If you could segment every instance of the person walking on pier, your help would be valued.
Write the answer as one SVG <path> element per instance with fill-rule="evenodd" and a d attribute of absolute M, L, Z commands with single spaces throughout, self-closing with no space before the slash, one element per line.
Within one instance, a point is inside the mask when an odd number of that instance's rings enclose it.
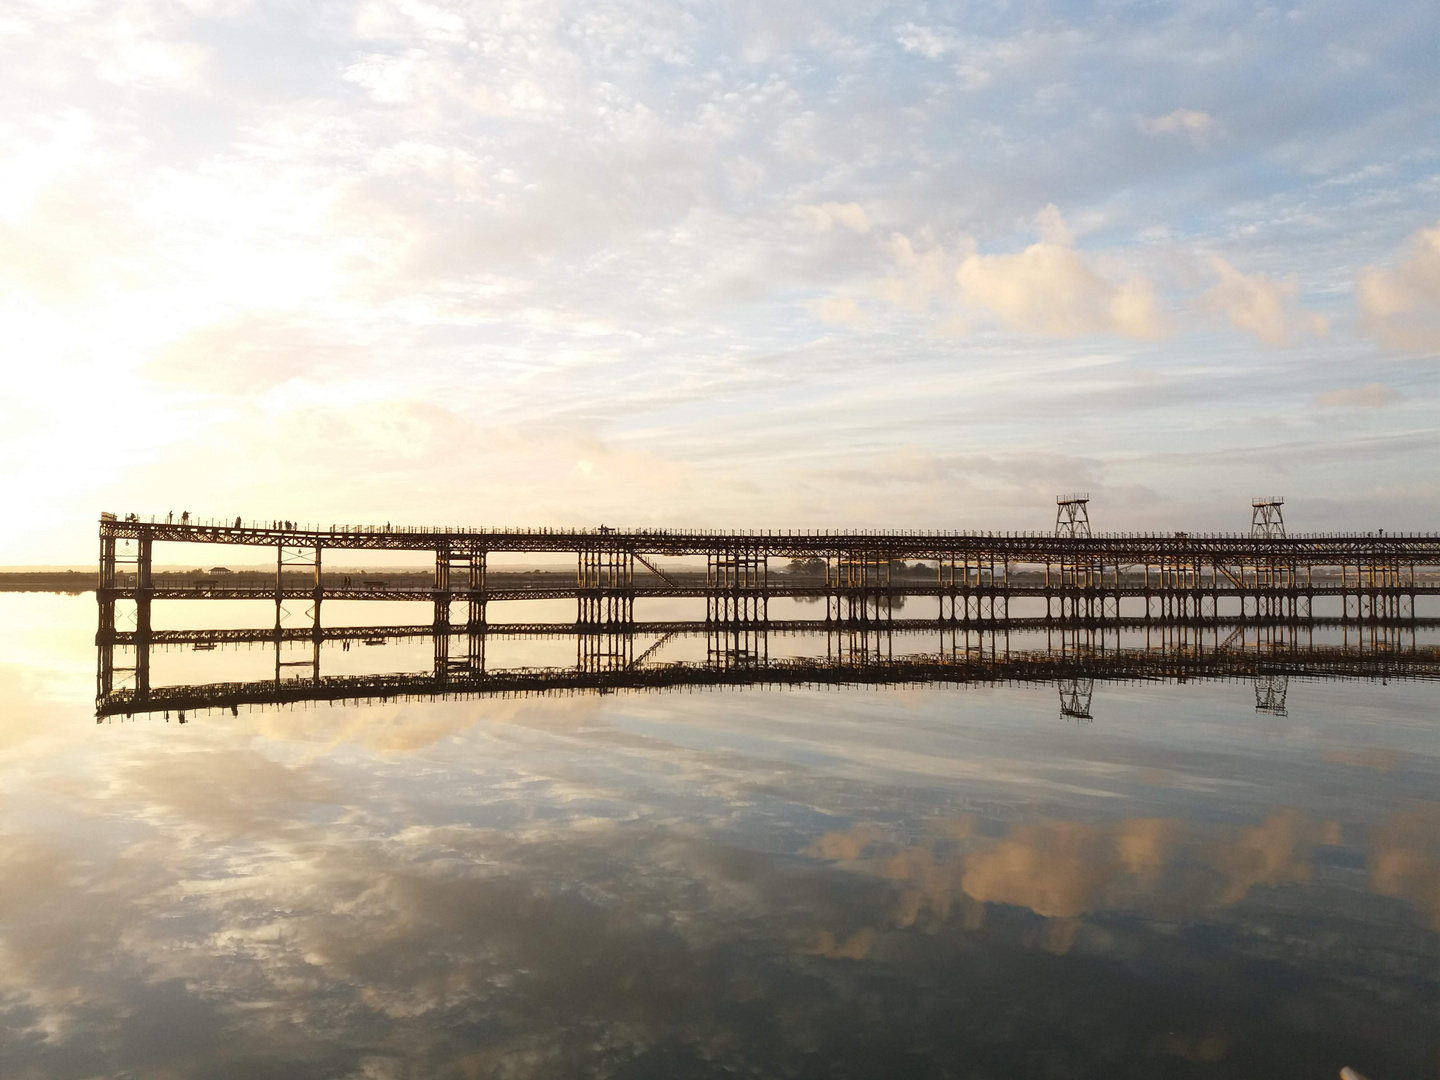
<path fill-rule="evenodd" d="M 189 515 L 188 510 L 182 512 L 181 521 L 182 525 L 188 525 Z"/>

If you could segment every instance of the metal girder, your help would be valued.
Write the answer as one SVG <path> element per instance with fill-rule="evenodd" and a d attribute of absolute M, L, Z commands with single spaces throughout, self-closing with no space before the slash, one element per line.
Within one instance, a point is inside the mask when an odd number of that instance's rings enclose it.
<path fill-rule="evenodd" d="M 716 552 L 755 551 L 772 558 L 845 557 L 860 551 L 890 558 L 937 559 L 949 556 L 993 556 L 995 560 L 1039 564 L 1083 556 L 1114 564 L 1218 559 L 1228 564 L 1266 562 L 1279 558 L 1323 565 L 1355 562 L 1358 555 L 1368 562 L 1440 566 L 1440 534 L 1296 534 L 1270 538 L 1239 534 L 1095 534 L 1087 536 L 1056 536 L 1044 533 L 803 531 L 554 530 L 340 527 L 315 529 L 113 520 L 100 521 L 101 538 L 259 546 L 322 546 L 327 549 L 436 551 L 446 543 L 474 545 L 491 552 L 571 553 L 585 551 L 624 551 L 651 556 L 705 555 Z"/>

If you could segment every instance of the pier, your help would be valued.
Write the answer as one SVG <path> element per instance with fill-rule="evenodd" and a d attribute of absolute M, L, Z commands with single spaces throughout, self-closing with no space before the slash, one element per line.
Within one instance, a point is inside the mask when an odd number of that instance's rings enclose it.
<path fill-rule="evenodd" d="M 97 702 L 102 715 L 133 712 L 169 700 L 149 685 L 149 655 L 154 648 L 268 644 L 275 648 L 275 689 L 245 695 L 246 700 L 283 700 L 287 678 L 366 697 L 366 683 L 328 683 L 320 662 L 324 644 L 429 639 L 434 664 L 407 693 L 471 689 L 589 688 L 729 682 L 741 671 L 783 681 L 903 680 L 941 665 L 947 677 L 967 681 L 980 669 L 957 669 L 955 637 L 985 639 L 990 656 L 1009 655 L 1010 634 L 1144 634 L 1202 644 L 1182 665 L 1161 650 L 1175 676 L 1228 677 L 1265 672 L 1234 667 L 1234 634 L 1283 625 L 1290 647 L 1305 639 L 1307 660 L 1277 673 L 1345 672 L 1362 677 L 1430 677 L 1432 656 L 1415 646 L 1414 631 L 1431 623 L 1416 610 L 1419 598 L 1440 595 L 1440 535 L 1286 534 L 1279 497 L 1253 499 L 1248 533 L 1092 534 L 1086 495 L 1060 496 L 1051 532 L 845 531 L 470 528 L 155 518 L 105 513 L 99 523 Z M 238 581 L 156 574 L 156 554 L 166 544 L 201 544 L 266 552 L 275 572 Z M 274 604 L 274 626 L 234 630 L 170 630 L 153 625 L 156 601 L 256 599 Z M 526 636 L 575 638 L 575 670 L 496 681 L 484 662 L 486 640 Z M 421 582 L 398 583 L 325 570 L 335 553 L 414 551 L 432 568 Z M 407 601 L 425 608 L 425 617 L 401 625 L 327 626 L 322 618 L 327 601 Z M 707 661 L 656 674 L 645 662 L 666 639 L 704 635 Z M 769 638 L 787 634 L 826 634 L 826 661 L 769 661 Z M 501 553 L 572 559 L 575 576 L 494 572 L 491 557 Z M 574 621 L 528 622 L 505 617 L 508 602 L 557 599 L 574 603 Z M 986 678 L 1052 677 L 1049 646 L 984 670 Z M 896 663 L 880 643 L 907 634 L 935 635 L 923 661 Z M 657 599 L 687 599 L 698 605 L 692 619 L 646 619 L 636 606 Z M 1158 670 L 1147 646 L 1140 661 L 1108 669 L 1114 677 L 1152 677 Z M 772 600 L 806 600 L 815 618 L 771 618 Z M 1334 630 L 1348 643 L 1321 664 L 1314 635 Z M 1346 652 L 1364 633 L 1386 648 Z M 930 608 L 924 618 L 902 615 L 907 600 Z M 122 607 L 134 630 L 116 624 Z"/>
<path fill-rule="evenodd" d="M 97 719 L 173 712 L 182 723 L 188 714 L 244 707 L 624 691 L 672 691 L 690 688 L 1053 684 L 1060 695 L 1061 716 L 1087 720 L 1096 683 L 1225 681 L 1254 683 L 1256 711 L 1283 714 L 1290 679 L 1440 680 L 1440 645 L 1419 640 L 1416 632 L 1440 630 L 1440 620 L 1407 620 L 1358 626 L 1320 619 L 1286 623 L 1253 620 L 1197 626 L 1188 623 L 1084 624 L 1061 619 L 1044 626 L 1009 621 L 967 628 L 935 620 L 899 620 L 882 626 L 827 628 L 811 623 L 773 623 L 761 630 L 728 631 L 693 623 L 640 624 L 623 631 L 592 633 L 566 626 L 538 624 L 495 625 L 467 636 L 469 649 L 454 659 L 438 644 L 429 670 L 355 675 L 324 675 L 320 649 L 286 665 L 278 642 L 274 679 L 151 687 L 144 681 L 112 687 L 97 700 Z M 491 667 L 486 661 L 486 642 L 529 635 L 563 638 L 574 642 L 575 665 Z M 250 630 L 160 631 L 144 649 L 254 647 L 268 641 Z M 431 626 L 338 628 L 323 633 L 325 643 L 356 642 L 372 645 L 439 637 Z M 651 663 L 655 649 L 679 636 L 705 639 L 704 659 Z M 812 656 L 771 656 L 771 643 L 788 635 L 825 644 Z M 135 647 L 133 635 L 121 635 L 120 644 Z"/>

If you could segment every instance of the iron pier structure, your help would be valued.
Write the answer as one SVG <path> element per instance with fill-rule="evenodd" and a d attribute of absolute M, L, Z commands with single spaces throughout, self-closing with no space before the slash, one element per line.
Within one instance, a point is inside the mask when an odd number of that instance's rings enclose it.
<path fill-rule="evenodd" d="M 775 624 L 734 637 L 696 623 L 639 623 L 623 632 L 594 634 L 563 625 L 527 624 L 494 625 L 470 637 L 471 647 L 462 659 L 437 648 L 433 667 L 417 671 L 351 675 L 322 674 L 319 651 L 296 672 L 277 662 L 274 679 L 152 687 L 142 682 L 113 687 L 97 701 L 97 719 L 175 712 L 181 722 L 197 712 L 317 702 L 362 702 L 588 692 L 653 691 L 750 686 L 789 687 L 1010 684 L 1052 683 L 1059 693 L 1062 717 L 1088 720 L 1096 683 L 1212 680 L 1253 682 L 1257 711 L 1284 714 L 1290 679 L 1440 680 L 1440 644 L 1419 639 L 1417 632 L 1440 630 L 1440 620 L 1383 621 L 1360 626 L 1329 620 L 1274 621 L 1250 619 L 1207 625 L 1153 621 L 1144 626 L 1055 620 L 1041 629 L 1032 622 L 961 626 L 938 620 L 903 620 L 881 625 L 820 628 L 813 624 Z M 575 665 L 490 667 L 486 664 L 485 641 L 541 635 L 575 640 Z M 249 631 L 219 630 L 166 631 L 150 648 L 251 646 L 263 643 Z M 377 645 L 438 635 L 430 625 L 326 629 L 323 640 Z M 703 637 L 708 648 L 693 660 L 652 661 L 660 646 L 678 637 Z M 771 639 L 785 635 L 824 640 L 824 648 L 807 655 L 771 656 Z"/>
<path fill-rule="evenodd" d="M 763 634 L 786 631 L 789 621 L 770 617 L 770 601 L 789 597 L 824 605 L 804 630 L 838 632 L 905 629 L 898 612 L 907 600 L 925 597 L 937 628 L 1184 624 L 1217 628 L 1249 620 L 1311 625 L 1395 626 L 1417 621 L 1417 599 L 1440 594 L 1440 535 L 1286 534 L 1278 496 L 1253 499 L 1249 533 L 1091 534 L 1085 495 L 1059 497 L 1054 532 L 760 531 L 412 527 L 182 519 L 100 515 L 98 698 L 109 701 L 116 689 L 115 647 L 133 650 L 132 693 L 148 694 L 148 655 L 174 633 L 153 626 L 154 602 L 195 599 L 260 599 L 274 604 L 274 627 L 242 632 L 277 644 L 277 678 L 281 642 L 309 641 L 315 650 L 308 677 L 317 680 L 320 644 L 364 629 L 329 629 L 321 619 L 326 601 L 407 601 L 426 605 L 428 618 L 400 630 L 434 640 L 436 675 L 456 664 L 473 668 L 486 636 L 508 632 L 575 633 L 581 672 L 612 670 L 638 630 L 665 625 L 637 618 L 636 601 L 662 598 L 703 600 L 703 616 L 661 632 L 709 634 L 726 670 L 758 654 Z M 168 582 L 154 571 L 163 544 L 199 544 L 267 551 L 274 561 L 273 581 L 227 584 L 214 577 Z M 434 571 L 422 588 L 324 574 L 326 560 L 340 552 L 421 553 Z M 574 559 L 574 582 L 542 576 L 538 584 L 492 581 L 492 556 L 513 554 Z M 575 604 L 574 622 L 517 625 L 495 619 L 497 604 L 535 599 L 568 600 Z M 286 625 L 289 605 L 303 611 L 302 626 Z M 134 630 L 119 629 L 116 611 L 123 608 Z"/>

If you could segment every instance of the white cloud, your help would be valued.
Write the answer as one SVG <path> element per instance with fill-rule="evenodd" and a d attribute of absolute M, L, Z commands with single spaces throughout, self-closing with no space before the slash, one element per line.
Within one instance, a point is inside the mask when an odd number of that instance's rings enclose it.
<path fill-rule="evenodd" d="M 1373 382 L 1358 387 L 1344 388 L 1323 392 L 1316 395 L 1314 400 L 1319 406 L 1327 408 L 1354 408 L 1375 409 L 1388 407 L 1405 400 L 1404 396 L 1394 389 L 1383 384 Z"/>
<path fill-rule="evenodd" d="M 1322 315 L 1300 309 L 1296 302 L 1299 290 L 1298 283 L 1293 277 L 1274 282 L 1263 274 L 1245 274 L 1217 255 L 1210 260 L 1210 266 L 1219 278 L 1218 283 L 1205 293 L 1202 303 L 1211 310 L 1224 314 L 1234 327 L 1254 335 L 1267 344 L 1281 346 L 1292 344 L 1297 334 L 1306 333 L 1321 336 L 1328 334 L 1328 321 Z"/>
<path fill-rule="evenodd" d="M 1074 247 L 1074 238 L 1072 233 L 1055 204 L 1051 203 L 1035 215 L 1034 220 L 1038 234 L 1043 242 L 1062 247 Z"/>
<path fill-rule="evenodd" d="M 863 321 L 864 313 L 854 298 L 847 296 L 834 296 L 815 300 L 810 305 L 811 312 L 822 321 L 842 325 L 855 325 Z"/>
<path fill-rule="evenodd" d="M 961 297 L 967 304 L 990 311 L 1011 329 L 1061 337 L 1103 332 L 1144 339 L 1162 338 L 1168 331 L 1167 320 L 1157 304 L 1153 282 L 1139 274 L 1117 283 L 1105 279 L 1073 245 L 1071 234 L 1053 203 L 1037 215 L 1037 223 L 1044 239 L 1015 255 L 968 255 L 955 271 Z"/>
<path fill-rule="evenodd" d="M 921 313 L 927 311 L 935 301 L 953 303 L 956 298 L 955 268 L 957 259 L 937 242 L 928 230 L 921 230 L 915 238 L 898 233 L 892 235 L 886 245 L 894 266 L 893 271 L 880 282 L 879 293 L 885 300 L 907 311 Z M 973 243 L 967 243 L 965 251 L 973 251 Z"/>
<path fill-rule="evenodd" d="M 857 203 L 826 202 L 818 205 L 803 205 L 796 207 L 796 214 L 817 232 L 827 232 L 837 225 L 861 234 L 868 233 L 871 228 L 871 223 L 863 207 Z"/>
<path fill-rule="evenodd" d="M 1411 238 L 1408 251 L 1392 271 L 1369 265 L 1360 271 L 1356 279 L 1357 298 L 1367 330 L 1387 345 L 1404 350 L 1426 352 L 1440 349 L 1440 222 L 1434 228 L 1421 228 Z"/>
<path fill-rule="evenodd" d="M 1184 134 L 1198 145 L 1202 145 L 1221 133 L 1220 125 L 1210 113 L 1199 110 L 1179 108 L 1160 116 L 1138 118 L 1137 123 L 1142 131 L 1150 135 Z"/>

